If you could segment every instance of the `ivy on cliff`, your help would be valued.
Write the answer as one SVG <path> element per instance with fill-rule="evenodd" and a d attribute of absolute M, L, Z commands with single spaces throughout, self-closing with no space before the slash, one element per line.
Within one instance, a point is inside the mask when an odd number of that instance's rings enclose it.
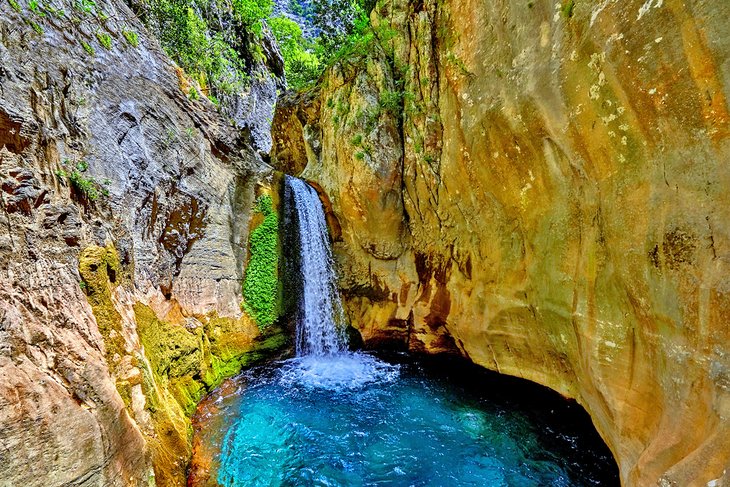
<path fill-rule="evenodd" d="M 244 308 L 247 313 L 254 318 L 259 328 L 263 330 L 275 322 L 278 312 L 278 232 L 279 222 L 277 214 L 273 207 L 273 202 L 270 195 L 263 195 L 258 200 L 254 212 L 263 215 L 264 219 L 251 233 L 249 237 L 249 243 L 250 257 L 243 284 Z"/>

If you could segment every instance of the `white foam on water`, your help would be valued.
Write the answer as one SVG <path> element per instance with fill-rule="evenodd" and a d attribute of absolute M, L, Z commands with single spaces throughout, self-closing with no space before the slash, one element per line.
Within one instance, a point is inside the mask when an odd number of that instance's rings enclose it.
<path fill-rule="evenodd" d="M 393 382 L 399 375 L 399 367 L 381 361 L 367 354 L 347 352 L 347 346 L 345 314 L 339 294 L 324 209 L 316 191 L 302 179 L 286 176 L 285 181 L 288 197 L 292 202 L 295 219 L 298 223 L 299 251 L 299 276 L 302 286 L 298 307 L 296 329 L 296 358 L 286 361 L 280 370 L 280 383 L 285 386 L 297 386 L 309 389 L 322 389 L 334 391 L 359 389 L 369 384 Z"/>
<path fill-rule="evenodd" d="M 360 389 L 368 385 L 389 383 L 398 379 L 400 371 L 399 366 L 386 363 L 366 354 L 360 353 L 342 353 L 330 355 L 319 356 L 313 355 L 299 357 L 286 361 L 280 371 L 280 381 L 283 386 L 299 386 L 308 389 L 323 389 L 332 391 Z"/>

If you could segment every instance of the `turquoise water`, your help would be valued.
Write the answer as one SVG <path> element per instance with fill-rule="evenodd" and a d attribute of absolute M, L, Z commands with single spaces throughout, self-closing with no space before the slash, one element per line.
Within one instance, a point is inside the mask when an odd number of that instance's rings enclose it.
<path fill-rule="evenodd" d="M 238 391 L 217 399 L 220 433 L 204 435 L 202 440 L 220 444 L 214 476 L 220 485 L 231 486 L 556 486 L 617 485 L 615 465 L 594 432 L 587 434 L 574 424 L 580 411 L 538 389 L 520 395 L 484 390 L 501 387 L 515 389 L 515 382 L 489 382 L 472 369 L 461 369 L 445 374 L 443 364 L 431 365 L 410 361 L 393 365 L 359 353 L 330 357 L 306 357 L 287 361 L 280 365 L 256 369 L 240 377 Z"/>

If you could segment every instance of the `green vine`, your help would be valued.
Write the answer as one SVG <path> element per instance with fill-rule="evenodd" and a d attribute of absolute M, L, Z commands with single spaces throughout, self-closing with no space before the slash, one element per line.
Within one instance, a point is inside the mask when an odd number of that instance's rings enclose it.
<path fill-rule="evenodd" d="M 252 231 L 249 238 L 250 257 L 243 285 L 243 294 L 244 298 L 243 307 L 248 314 L 253 317 L 260 329 L 264 329 L 274 323 L 278 314 L 278 227 L 279 221 L 270 195 L 263 195 L 258 200 L 254 211 L 264 216 L 263 222 Z"/>

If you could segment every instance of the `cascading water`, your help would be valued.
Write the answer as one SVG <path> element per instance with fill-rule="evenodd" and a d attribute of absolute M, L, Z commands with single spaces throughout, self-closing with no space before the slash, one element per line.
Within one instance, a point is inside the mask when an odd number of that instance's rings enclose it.
<path fill-rule="evenodd" d="M 345 351 L 347 347 L 344 331 L 344 312 L 337 288 L 332 255 L 324 212 L 317 193 L 310 185 L 297 178 L 285 176 L 286 194 L 298 225 L 298 236 L 299 253 L 297 278 L 301 284 L 297 315 L 296 346 L 297 356 L 313 355 L 317 356 L 339 354 Z"/>
<path fill-rule="evenodd" d="M 344 312 L 337 285 L 331 246 L 322 204 L 316 191 L 301 179 L 285 176 L 284 210 L 292 248 L 287 249 L 289 279 L 296 283 L 290 293 L 297 299 L 293 306 L 296 322 L 296 358 L 286 363 L 282 370 L 282 382 L 326 389 L 357 388 L 367 383 L 394 380 L 398 374 L 398 368 L 366 354 L 348 352 L 345 330 L 346 325 Z"/>
<path fill-rule="evenodd" d="M 219 426 L 207 429 L 200 444 L 220 451 L 211 465 L 218 485 L 229 487 L 285 485 L 386 485 L 401 486 L 426 485 L 552 486 L 605 485 L 592 477 L 594 471 L 605 472 L 611 455 L 587 448 L 569 435 L 550 439 L 556 425 L 543 427 L 508 403 L 503 406 L 425 376 L 417 365 L 389 364 L 367 354 L 347 351 L 344 312 L 337 290 L 332 256 L 323 209 L 315 190 L 299 179 L 287 177 L 285 181 L 284 209 L 286 238 L 285 257 L 289 303 L 287 307 L 297 320 L 297 357 L 249 371 L 237 379 L 240 388 L 212 400 L 215 414 L 201 414 Z M 609 472 L 610 485 L 618 484 L 616 472 Z M 504 388 L 487 386 L 479 390 L 499 390 Z"/>

